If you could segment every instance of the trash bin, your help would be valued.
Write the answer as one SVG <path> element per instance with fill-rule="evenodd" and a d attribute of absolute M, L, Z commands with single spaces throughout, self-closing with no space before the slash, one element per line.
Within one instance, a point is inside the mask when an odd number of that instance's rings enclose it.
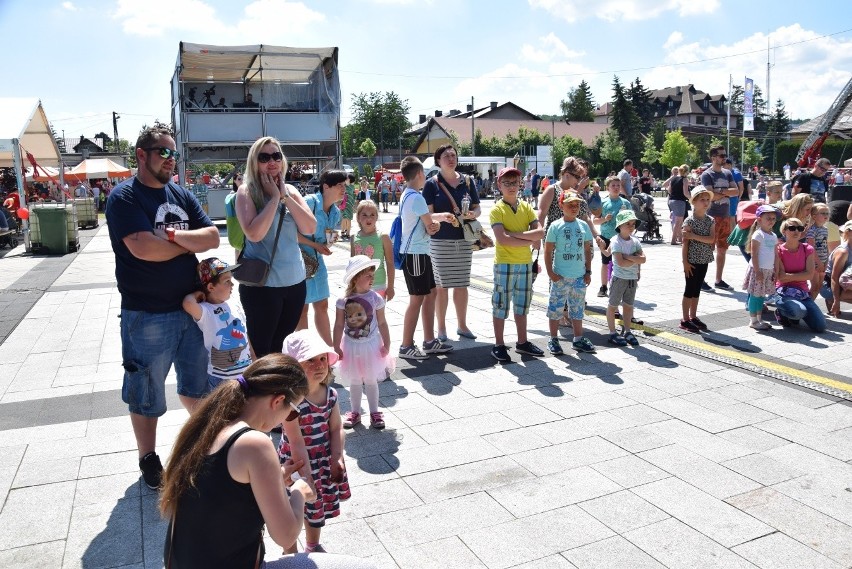
<path fill-rule="evenodd" d="M 69 252 L 68 230 L 67 223 L 67 209 L 61 204 L 55 205 L 45 205 L 34 207 L 31 211 L 36 215 L 39 235 L 33 237 L 33 241 L 38 238 L 40 252 L 51 254 L 65 254 Z"/>

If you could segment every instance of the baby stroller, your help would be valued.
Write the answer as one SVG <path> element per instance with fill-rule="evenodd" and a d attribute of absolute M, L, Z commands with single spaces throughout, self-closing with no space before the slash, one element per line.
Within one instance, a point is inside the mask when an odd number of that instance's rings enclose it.
<path fill-rule="evenodd" d="M 7 247 L 11 249 L 17 247 L 19 243 L 17 237 L 19 230 L 18 222 L 15 216 L 5 208 L 0 208 L 2 211 L 0 215 L 4 216 L 5 224 L 0 222 L 0 248 Z M 5 229 L 7 225 L 9 229 Z"/>
<path fill-rule="evenodd" d="M 654 210 L 654 200 L 650 194 L 639 193 L 632 196 L 630 199 L 635 214 L 638 220 L 636 228 L 636 232 L 643 232 L 641 239 L 642 243 L 649 242 L 662 242 L 663 238 L 660 230 L 661 226 L 657 215 Z"/>

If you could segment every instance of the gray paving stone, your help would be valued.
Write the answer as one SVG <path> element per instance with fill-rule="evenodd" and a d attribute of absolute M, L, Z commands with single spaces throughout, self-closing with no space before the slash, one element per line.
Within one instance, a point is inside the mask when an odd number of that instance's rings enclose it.
<path fill-rule="evenodd" d="M 517 429 L 520 425 L 498 412 L 492 412 L 481 415 L 470 416 L 412 427 L 412 430 L 430 445 L 447 442 L 457 439 L 461 435 L 466 437 L 486 435 L 495 432 Z"/>
<path fill-rule="evenodd" d="M 753 426 L 746 426 L 740 428 L 720 433 L 717 436 L 736 444 L 749 449 L 755 452 L 760 452 L 787 445 L 790 442 Z"/>
<path fill-rule="evenodd" d="M 628 455 L 619 458 L 594 464 L 592 468 L 611 479 L 624 488 L 630 488 L 669 477 L 668 473 L 634 455 Z"/>
<path fill-rule="evenodd" d="M 809 474 L 772 486 L 776 490 L 840 521 L 848 525 L 852 525 L 852 494 L 849 490 L 850 486 L 850 478 L 829 478 L 821 474 Z"/>
<path fill-rule="evenodd" d="M 803 471 L 784 465 L 778 461 L 761 454 L 753 454 L 726 461 L 722 465 L 751 479 L 765 486 L 770 486 L 804 474 Z"/>
<path fill-rule="evenodd" d="M 843 461 L 852 459 L 852 440 L 817 428 L 808 426 L 786 418 L 780 418 L 760 423 L 757 428 L 825 454 Z"/>
<path fill-rule="evenodd" d="M 732 548 L 733 551 L 763 568 L 770 569 L 797 569 L 805 567 L 812 569 L 842 569 L 841 565 L 835 562 L 784 534 L 775 533 Z"/>
<path fill-rule="evenodd" d="M 732 385 L 726 386 L 713 389 L 712 391 L 742 402 L 746 403 L 769 396 L 767 392 L 741 384 L 734 384 Z"/>
<path fill-rule="evenodd" d="M 399 475 L 406 476 L 474 462 L 502 455 L 503 453 L 479 437 L 470 437 L 428 446 L 419 446 L 415 448 L 406 448 L 393 454 L 383 453 L 383 457 L 394 467 Z"/>
<path fill-rule="evenodd" d="M 579 569 L 665 569 L 665 567 L 647 554 L 621 536 L 615 536 L 610 538 L 563 552 L 562 555 L 568 559 Z"/>
<path fill-rule="evenodd" d="M 82 568 L 97 567 L 114 567 L 144 562 L 142 543 L 142 530 L 139 512 L 140 498 L 128 498 L 113 502 L 75 506 L 68 531 L 68 539 L 63 567 L 78 567 Z"/>
<path fill-rule="evenodd" d="M 754 565 L 677 519 L 669 519 L 628 532 L 622 536 L 667 567 L 673 569 L 756 569 Z"/>
<path fill-rule="evenodd" d="M 530 404 L 527 399 L 528 405 L 501 410 L 501 414 L 523 427 L 542 424 L 560 420 L 562 417 L 539 405 Z"/>
<path fill-rule="evenodd" d="M 576 569 L 576 566 L 570 562 L 561 555 L 551 555 L 514 566 L 512 569 Z"/>
<path fill-rule="evenodd" d="M 387 550 L 364 519 L 345 519 L 345 514 L 339 518 L 335 518 L 334 523 L 328 524 L 323 528 L 321 536 L 323 545 L 328 551 L 336 553 L 348 553 L 363 558 L 389 556 Z M 266 538 L 267 548 L 266 561 L 281 558 L 281 547 L 273 542 L 267 534 Z M 300 541 L 304 545 L 304 532 L 301 533 Z"/>
<path fill-rule="evenodd" d="M 138 452 L 135 450 L 123 452 L 100 454 L 81 457 L 79 476 L 80 479 L 103 476 L 105 475 L 127 473 L 139 473 L 138 460 Z"/>
<path fill-rule="evenodd" d="M 61 567 L 65 548 L 65 540 L 59 540 L 0 551 L 0 567 L 7 569 L 31 569 L 36 567 L 53 568 Z"/>
<path fill-rule="evenodd" d="M 613 414 L 609 411 L 602 411 L 596 413 L 555 421 L 534 426 L 526 431 L 538 435 L 554 444 L 567 442 L 598 435 L 602 435 L 611 431 L 629 427 L 632 423 Z"/>
<path fill-rule="evenodd" d="M 801 503 L 771 488 L 764 488 L 727 499 L 727 502 L 776 528 L 785 534 L 847 567 L 852 566 L 852 527 Z"/>
<path fill-rule="evenodd" d="M 412 427 L 449 420 L 453 417 L 438 407 L 430 403 L 424 405 L 407 409 L 399 409 L 393 408 L 392 413 L 407 426 Z"/>
<path fill-rule="evenodd" d="M 353 518 L 360 517 L 368 517 L 384 513 L 396 511 L 418 506 L 424 503 L 402 479 L 392 479 L 387 481 L 359 486 L 358 491 L 352 493 L 352 498 L 343 504 L 341 508 L 345 513 L 347 517 Z"/>
<path fill-rule="evenodd" d="M 162 518 L 158 510 L 158 494 L 144 487 L 141 499 L 141 529 L 144 560 L 146 568 L 152 565 L 158 569 L 162 568 L 163 548 L 166 537 L 168 522 Z"/>
<path fill-rule="evenodd" d="M 629 490 L 624 490 L 583 502 L 578 504 L 582 509 L 612 529 L 619 534 L 660 521 L 669 517 L 666 513 L 645 501 Z"/>
<path fill-rule="evenodd" d="M 448 569 L 461 569 L 486 567 L 474 554 L 457 536 L 453 536 L 427 543 L 394 551 L 393 557 L 400 569 L 420 569 L 424 567 L 433 567 L 438 566 Z"/>
<path fill-rule="evenodd" d="M 368 436 L 346 436 L 344 444 L 345 453 L 348 457 L 357 458 L 387 454 L 396 455 L 404 445 L 406 451 L 413 451 L 415 448 L 425 446 L 426 442 L 410 429 L 388 429 L 381 431 L 371 431 Z"/>
<path fill-rule="evenodd" d="M 619 390 L 619 394 L 627 397 L 639 403 L 646 403 L 671 397 L 671 394 L 656 388 L 645 385 L 639 385 Z"/>
<path fill-rule="evenodd" d="M 57 460 L 41 461 L 34 461 L 24 460 L 19 467 L 12 486 L 14 488 L 19 488 L 59 482 L 78 480 L 80 457 Z"/>
<path fill-rule="evenodd" d="M 575 399 L 562 399 L 548 403 L 542 404 L 552 411 L 566 418 L 581 416 L 626 406 L 634 405 L 635 401 L 620 395 L 616 392 L 608 392 L 604 393 L 582 397 Z"/>
<path fill-rule="evenodd" d="M 762 485 L 719 464 L 687 450 L 676 444 L 639 453 L 639 457 L 676 476 L 680 479 L 700 489 L 717 498 L 724 498 L 758 488 Z"/>
<path fill-rule="evenodd" d="M 448 402 L 444 402 L 440 405 L 441 409 L 450 415 L 454 418 L 459 418 L 470 417 L 476 415 L 484 415 L 495 412 L 500 412 L 530 405 L 529 400 L 517 393 L 501 393 L 499 394 L 476 397 L 472 399 L 459 400 Z"/>
<path fill-rule="evenodd" d="M 503 523 L 487 528 L 465 532 L 460 535 L 463 542 L 491 569 L 502 569 L 594 542 L 612 536 L 612 531 L 576 506 L 572 505 L 561 509 Z"/>
<path fill-rule="evenodd" d="M 752 453 L 750 450 L 740 445 L 736 444 L 679 420 L 674 419 L 647 425 L 647 429 L 663 437 L 715 462 L 721 462 Z"/>
<path fill-rule="evenodd" d="M 726 547 L 730 547 L 770 533 L 775 530 L 752 517 L 676 478 L 668 478 L 632 489 L 636 494 Z"/>
<path fill-rule="evenodd" d="M 609 413 L 625 420 L 636 426 L 642 426 L 664 421 L 671 420 L 671 416 L 643 404 L 611 409 Z"/>
<path fill-rule="evenodd" d="M 510 458 L 506 456 L 483 460 L 475 463 L 462 465 L 405 477 L 405 483 L 425 502 L 436 502 L 482 491 L 489 491 L 524 480 L 532 479 L 533 475 Z"/>
<path fill-rule="evenodd" d="M 483 492 L 462 496 L 454 500 L 435 503 L 367 518 L 367 522 L 376 535 L 381 536 L 381 540 L 391 551 L 451 537 L 465 531 L 482 528 L 488 528 L 512 519 L 511 515 L 492 498 Z"/>
<path fill-rule="evenodd" d="M 70 520 L 76 482 L 62 482 L 11 490 L 8 494 L 0 518 L 0 550 L 8 549 L 66 538 L 68 534 L 68 524 Z"/>
<path fill-rule="evenodd" d="M 350 487 L 354 487 L 395 479 L 399 477 L 392 466 L 381 456 L 368 456 L 366 457 L 346 460 L 347 475 Z"/>
<path fill-rule="evenodd" d="M 744 426 L 749 423 L 713 411 L 679 397 L 674 397 L 648 403 L 649 406 L 692 425 L 711 433 L 716 433 Z"/>
<path fill-rule="evenodd" d="M 550 446 L 552 443 L 534 433 L 529 429 L 514 429 L 516 430 L 507 431 L 486 435 L 481 438 L 495 447 L 505 454 L 511 454 L 543 447 Z"/>
<path fill-rule="evenodd" d="M 5 468 L 12 467 L 16 469 L 20 464 L 24 456 L 27 446 L 22 444 L 23 445 L 10 446 L 4 447 L 0 455 L 0 468 Z"/>
<path fill-rule="evenodd" d="M 578 502 L 594 498 L 618 491 L 621 487 L 609 479 L 588 467 L 580 467 L 567 471 L 494 488 L 487 492 L 515 516 L 520 518 L 559 508 Z"/>
<path fill-rule="evenodd" d="M 671 441 L 652 432 L 643 427 L 634 427 L 613 432 L 602 434 L 602 437 L 632 453 L 640 452 L 672 444 Z"/>
<path fill-rule="evenodd" d="M 599 437 L 591 437 L 579 440 L 514 454 L 512 458 L 528 470 L 539 476 L 561 472 L 569 469 L 596 463 L 625 455 L 626 451 Z"/>

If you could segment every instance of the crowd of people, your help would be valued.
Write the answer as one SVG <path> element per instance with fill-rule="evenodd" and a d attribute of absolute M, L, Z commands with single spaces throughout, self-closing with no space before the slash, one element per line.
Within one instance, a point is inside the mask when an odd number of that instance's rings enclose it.
<path fill-rule="evenodd" d="M 191 193 L 171 181 L 177 154 L 172 133 L 160 125 L 144 130 L 136 144 L 137 175 L 111 190 L 107 215 L 121 301 L 121 333 L 124 380 L 122 396 L 129 408 L 144 483 L 161 491 L 160 510 L 170 520 L 163 560 L 181 567 L 256 567 L 264 557 L 263 526 L 285 554 L 265 567 L 370 567 L 370 563 L 326 553 L 319 537 L 327 519 L 340 515 L 340 503 L 351 496 L 344 456 L 344 432 L 369 419 L 370 429 L 384 429 L 378 387 L 395 369 L 396 357 L 417 361 L 454 351 L 446 326 L 451 297 L 460 339 L 477 339 L 467 320 L 474 229 L 482 212 L 475 182 L 457 171 L 458 155 L 452 144 L 439 147 L 434 156 L 439 172 L 427 180 L 422 163 L 413 155 L 402 159 L 397 244 L 381 231 L 377 220 L 390 199 L 373 202 L 368 184 L 341 170 L 324 171 L 316 193 L 305 197 L 286 181 L 287 160 L 277 139 L 262 137 L 250 147 L 244 174 L 235 177 L 234 207 L 241 237 L 235 265 L 211 256 L 199 262 L 196 255 L 219 247 L 219 233 Z M 564 354 L 558 328 L 566 327 L 574 351 L 592 353 L 597 349 L 583 331 L 586 290 L 592 283 L 595 244 L 601 257 L 598 296 L 607 297 L 608 344 L 635 347 L 633 309 L 646 253 L 634 233 L 638 220 L 629 196 L 648 184 L 640 177 L 634 187 L 629 160 L 600 187 L 589 178 L 589 164 L 568 156 L 555 180 L 529 202 L 524 196 L 530 177 L 509 166 L 496 174 L 499 198 L 488 219 L 496 244 L 493 266 L 492 319 L 495 341 L 490 354 L 501 364 L 512 361 L 504 339 L 505 321 L 512 312 L 517 334 L 515 352 L 539 357 L 545 352 L 528 339 L 527 322 L 542 244 L 542 262 L 550 287 L 547 315 L 550 334 L 547 349 L 553 355 Z M 721 261 L 729 244 L 741 246 L 750 265 L 745 284 L 750 327 L 762 332 L 773 327 L 762 319 L 764 303 L 774 303 L 779 324 L 792 327 L 800 320 L 817 333 L 827 327 L 815 300 L 822 293 L 830 313 L 839 316 L 841 303 L 852 300 L 849 284 L 851 221 L 833 232 L 814 180 L 794 182 L 795 197 L 779 203 L 780 184 L 767 187 L 767 200 L 756 201 L 742 191 L 721 146 L 710 151 L 711 166 L 694 181 L 679 167 L 665 183 L 672 214 L 672 245 L 681 246 L 684 280 L 682 329 L 697 334 L 707 329 L 697 310 L 709 264 L 716 260 L 716 288 L 726 288 Z M 191 415 L 179 434 L 165 470 L 156 451 L 158 417 L 166 412 L 165 377 L 175 366 L 178 396 Z M 345 287 L 329 318 L 330 275 L 325 262 L 339 238 L 348 239 L 350 256 L 341 284 Z M 384 312 L 394 299 L 396 272 L 401 270 L 408 293 L 401 337 L 392 339 Z M 350 391 L 349 409 L 343 412 L 332 378 Z M 397 194 L 390 181 L 381 179 L 377 191 Z M 267 433 L 282 425 L 277 450 Z M 304 551 L 297 554 L 297 541 L 304 527 Z M 414 341 L 416 329 L 422 330 L 422 344 Z M 230 297 L 238 281 L 238 301 Z"/>

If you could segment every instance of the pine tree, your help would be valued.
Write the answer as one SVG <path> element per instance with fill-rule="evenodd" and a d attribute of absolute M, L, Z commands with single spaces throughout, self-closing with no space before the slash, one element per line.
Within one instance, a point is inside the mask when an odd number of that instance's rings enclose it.
<path fill-rule="evenodd" d="M 611 114 L 611 128 L 615 130 L 623 146 L 628 158 L 637 159 L 642 154 L 643 142 L 641 134 L 642 128 L 642 121 L 628 97 L 628 93 L 616 75 L 613 82 L 613 106 Z"/>
<path fill-rule="evenodd" d="M 567 100 L 561 100 L 560 105 L 563 120 L 581 122 L 594 122 L 594 116 L 595 106 L 590 87 L 584 79 L 577 88 L 572 88 L 568 93 Z"/>
<path fill-rule="evenodd" d="M 641 83 L 638 77 L 631 84 L 628 92 L 630 101 L 641 121 L 643 131 L 647 131 L 651 126 L 654 119 L 655 108 L 652 98 L 652 92 L 644 87 Z"/>

